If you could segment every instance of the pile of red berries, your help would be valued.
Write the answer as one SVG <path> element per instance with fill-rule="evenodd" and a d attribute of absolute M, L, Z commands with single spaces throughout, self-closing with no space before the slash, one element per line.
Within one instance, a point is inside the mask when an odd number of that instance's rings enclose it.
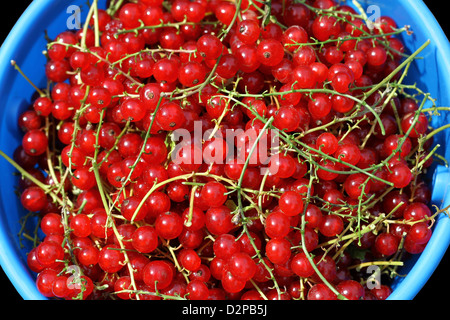
<path fill-rule="evenodd" d="M 428 117 L 422 110 L 425 101 L 432 101 L 428 95 L 408 94 L 402 82 L 411 60 L 397 34 L 410 32 L 397 26 L 394 20 L 384 15 L 370 28 L 361 12 L 331 0 L 282 1 L 238 0 L 139 0 L 135 1 L 111 1 L 110 8 L 100 9 L 94 0 L 83 30 L 62 32 L 48 44 L 45 73 L 49 84 L 18 119 L 25 137 L 13 156 L 24 178 L 20 182 L 21 203 L 26 210 L 38 214 L 42 238 L 28 255 L 28 267 L 37 274 L 36 286 L 44 296 L 66 299 L 229 299 L 256 300 L 385 299 L 390 295 L 389 280 L 409 255 L 422 252 L 430 238 L 434 214 L 429 210 L 430 191 L 422 176 L 432 162 L 433 152 Z M 174 135 L 178 131 L 195 135 L 178 142 Z M 211 133 L 196 138 L 196 130 Z"/>

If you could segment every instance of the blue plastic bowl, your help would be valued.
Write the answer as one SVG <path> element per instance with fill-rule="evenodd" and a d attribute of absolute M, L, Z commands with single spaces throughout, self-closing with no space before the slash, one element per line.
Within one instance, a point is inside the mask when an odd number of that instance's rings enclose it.
<path fill-rule="evenodd" d="M 46 44 L 44 37 L 45 30 L 51 38 L 65 29 L 66 23 L 73 12 L 67 10 L 70 5 L 79 5 L 83 18 L 88 12 L 85 0 L 34 0 L 18 21 L 0 49 L 0 129 L 0 149 L 12 157 L 13 152 L 20 142 L 22 133 L 17 128 L 18 115 L 29 106 L 33 89 L 10 65 L 10 60 L 16 60 L 32 81 L 41 86 L 45 85 L 44 70 L 45 58 L 42 51 Z M 432 14 L 421 0 L 368 0 L 360 2 L 366 7 L 370 5 L 379 5 L 381 15 L 388 15 L 395 18 L 399 26 L 410 25 L 415 34 L 403 38 L 409 52 L 413 52 L 427 40 L 431 39 L 431 45 L 420 55 L 426 59 L 416 60 L 410 72 L 409 83 L 418 83 L 420 87 L 433 95 L 442 106 L 450 106 L 450 55 L 450 44 L 444 33 Z M 35 274 L 27 269 L 26 254 L 31 248 L 30 243 L 24 240 L 22 248 L 18 239 L 20 228 L 19 221 L 24 212 L 17 197 L 14 192 L 14 188 L 17 184 L 17 177 L 12 175 L 13 169 L 5 160 L 0 159 L 0 170 L 3 174 L 0 189 L 0 262 L 3 269 L 21 296 L 26 300 L 35 300 L 46 299 L 37 290 L 35 284 Z M 408 276 L 395 279 L 394 290 L 389 299 L 402 300 L 412 300 L 429 279 L 444 255 L 450 243 L 450 219 L 442 214 L 435 225 L 433 236 L 423 253 L 408 261 L 405 267 L 399 271 Z M 435 166 L 431 174 L 432 194 L 433 203 L 441 207 L 450 206 L 450 194 L 446 192 L 450 175 L 448 169 L 442 166 Z M 450 130 L 435 137 L 435 141 L 441 145 L 440 153 L 450 160 L 450 150 L 447 146 L 450 142 Z M 436 127 L 449 123 L 450 115 L 443 113 L 441 117 L 434 118 L 432 124 Z"/>

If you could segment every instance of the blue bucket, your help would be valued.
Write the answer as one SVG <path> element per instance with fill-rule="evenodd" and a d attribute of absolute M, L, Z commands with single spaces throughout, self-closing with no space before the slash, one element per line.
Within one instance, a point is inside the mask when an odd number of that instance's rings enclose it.
<path fill-rule="evenodd" d="M 0 49 L 0 136 L 0 149 L 11 157 L 16 147 L 20 144 L 22 134 L 16 125 L 19 114 L 29 107 L 33 89 L 10 65 L 10 60 L 16 60 L 31 80 L 38 85 L 45 86 L 44 70 L 45 58 L 42 51 L 46 44 L 45 30 L 52 39 L 64 29 L 75 22 L 71 5 L 77 5 L 81 10 L 81 22 L 89 10 L 85 0 L 34 0 L 18 21 Z M 403 36 L 403 40 L 409 52 L 413 52 L 430 38 L 431 44 L 421 54 L 424 59 L 415 61 L 409 73 L 408 83 L 416 83 L 425 91 L 431 93 L 441 106 L 450 106 L 450 55 L 450 44 L 444 33 L 432 14 L 421 0 L 362 0 L 362 6 L 378 5 L 381 15 L 393 16 L 399 26 L 410 25 L 413 32 L 413 36 Z M 36 290 L 35 279 L 36 275 L 27 268 L 26 255 L 31 249 L 31 244 L 27 241 L 19 242 L 18 234 L 21 227 L 19 222 L 25 213 L 13 189 L 17 184 L 17 177 L 12 175 L 13 169 L 5 160 L 0 159 L 0 170 L 3 174 L 0 186 L 0 264 L 21 297 L 26 300 L 37 300 L 46 299 Z M 429 279 L 444 255 L 450 243 L 450 219 L 443 214 L 437 219 L 432 237 L 424 252 L 408 261 L 399 272 L 408 276 L 395 278 L 393 290 L 390 300 L 412 300 Z M 447 189 L 450 173 L 445 166 L 434 166 L 431 178 L 433 204 L 442 207 L 450 206 L 450 194 Z M 435 136 L 435 142 L 441 145 L 440 154 L 450 161 L 450 148 L 446 147 L 450 139 L 450 131 Z M 435 127 L 450 123 L 450 114 L 443 113 L 441 117 L 434 118 L 431 124 Z M 37 221 L 29 221 L 31 226 Z M 101 5 L 105 6 L 105 1 L 101 1 Z"/>

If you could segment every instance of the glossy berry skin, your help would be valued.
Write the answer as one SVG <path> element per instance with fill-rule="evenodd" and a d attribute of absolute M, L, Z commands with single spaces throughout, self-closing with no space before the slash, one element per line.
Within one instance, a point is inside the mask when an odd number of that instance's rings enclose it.
<path fill-rule="evenodd" d="M 105 210 L 103 209 L 99 209 L 97 210 L 93 210 L 92 214 L 93 214 L 91 218 L 90 217 L 91 230 L 91 234 L 101 239 L 112 236 L 113 232 L 112 226 L 108 226 L 108 222 L 112 222 L 111 221 L 108 217 Z"/>
<path fill-rule="evenodd" d="M 407 156 L 411 150 L 412 147 L 411 140 L 407 137 L 400 135 L 392 135 L 388 137 L 387 137 L 383 145 L 385 154 L 390 155 L 400 149 L 397 154 L 401 157 L 403 158 Z"/>
<path fill-rule="evenodd" d="M 192 87 L 196 85 L 200 84 L 204 81 L 206 74 L 204 67 L 200 63 L 196 62 L 188 62 L 182 66 L 179 70 L 178 79 L 182 85 L 188 87 Z"/>
<path fill-rule="evenodd" d="M 413 225 L 408 232 L 406 236 L 407 240 L 419 245 L 422 245 L 427 243 L 431 237 L 432 233 L 432 231 L 426 222 L 420 222 Z"/>
<path fill-rule="evenodd" d="M 109 273 L 113 273 L 117 272 L 123 268 L 123 262 L 125 259 L 124 255 L 119 249 L 118 245 L 109 245 L 101 249 L 98 263 L 102 270 Z"/>
<path fill-rule="evenodd" d="M 337 296 L 324 284 L 320 283 L 315 285 L 308 291 L 307 300 L 337 300 Z"/>
<path fill-rule="evenodd" d="M 170 240 L 178 237 L 181 233 L 183 229 L 183 222 L 181 216 L 177 213 L 169 211 L 158 216 L 155 223 L 155 229 L 158 235 L 164 239 Z"/>
<path fill-rule="evenodd" d="M 185 122 L 185 117 L 180 106 L 176 103 L 168 103 L 161 106 L 156 115 L 155 119 L 158 125 L 164 130 L 168 131 L 172 131 L 181 128 Z"/>
<path fill-rule="evenodd" d="M 344 183 L 344 188 L 350 198 L 355 199 L 357 199 L 363 195 L 363 193 L 366 194 L 370 193 L 370 184 L 367 178 L 364 174 L 355 174 L 348 176 Z"/>
<path fill-rule="evenodd" d="M 386 300 L 391 293 L 392 293 L 392 291 L 388 286 L 384 285 L 381 285 L 377 288 L 375 288 L 369 291 L 376 296 L 375 297 L 379 300 Z"/>
<path fill-rule="evenodd" d="M 205 225 L 205 213 L 200 209 L 196 207 L 191 208 L 186 208 L 183 212 L 182 214 L 182 218 L 184 222 L 184 226 L 187 230 L 196 231 L 201 230 Z"/>
<path fill-rule="evenodd" d="M 296 163 L 293 157 L 288 154 L 279 153 L 271 157 L 269 164 L 269 169 L 270 173 L 277 177 L 282 179 L 286 179 L 292 177 L 295 173 L 296 167 Z"/>
<path fill-rule="evenodd" d="M 141 226 L 134 231 L 132 235 L 132 246 L 138 251 L 142 253 L 149 253 L 154 251 L 158 246 L 159 243 L 157 231 L 151 226 Z"/>
<path fill-rule="evenodd" d="M 58 61 L 50 60 L 46 65 L 45 73 L 46 73 L 47 78 L 55 82 L 63 82 L 67 80 L 69 76 L 68 77 L 68 72 L 72 71 L 71 70 L 70 62 L 66 59 L 65 59 Z"/>
<path fill-rule="evenodd" d="M 336 288 L 340 294 L 349 300 L 364 300 L 365 294 L 364 288 L 363 288 L 361 284 L 353 280 L 344 280 L 338 284 Z"/>
<path fill-rule="evenodd" d="M 428 206 L 422 203 L 418 202 L 413 202 L 406 207 L 403 212 L 403 216 L 405 220 L 410 221 L 418 221 L 426 218 L 431 216 L 431 211 Z"/>
<path fill-rule="evenodd" d="M 388 257 L 391 256 L 397 251 L 399 243 L 399 239 L 391 234 L 387 233 L 383 233 L 379 235 L 378 235 L 375 241 L 375 247 L 379 253 L 383 255 Z"/>
<path fill-rule="evenodd" d="M 68 287 L 68 281 L 71 281 L 65 276 L 57 276 L 53 283 L 52 288 L 52 292 L 55 297 L 61 298 L 65 298 L 70 293 L 70 289 Z"/>
<path fill-rule="evenodd" d="M 23 138 L 13 157 L 22 168 L 17 190 L 23 209 L 39 216 L 43 237 L 27 256 L 29 270 L 37 273 L 36 287 L 45 297 L 63 299 L 165 300 L 184 298 L 188 300 L 386 300 L 393 291 L 382 280 L 375 289 L 365 288 L 367 277 L 353 267 L 423 253 L 432 236 L 435 219 L 431 206 L 431 190 L 419 169 L 430 169 L 434 156 L 418 167 L 417 163 L 429 156 L 436 140 L 419 140 L 434 129 L 431 115 L 421 112 L 414 93 L 405 95 L 404 84 L 396 82 L 397 94 L 388 98 L 387 91 L 371 89 L 400 80 L 401 74 L 392 75 L 405 57 L 408 49 L 401 37 L 383 34 L 400 32 L 394 19 L 383 15 L 371 30 L 354 8 L 334 0 L 272 1 L 267 7 L 262 1 L 182 0 L 143 0 L 123 2 L 111 16 L 111 11 L 96 7 L 86 29 L 60 32 L 44 50 L 48 59 L 42 67 L 49 85 L 35 93 L 28 108 L 19 115 L 15 124 Z M 82 268 L 82 288 L 65 269 L 68 262 Z M 266 138 L 280 139 L 280 146 L 270 147 Z M 253 150 L 255 134 L 261 138 Z"/>
<path fill-rule="evenodd" d="M 261 41 L 258 45 L 257 50 L 257 57 L 261 64 L 268 66 L 275 66 L 279 64 L 284 57 L 284 52 L 283 45 L 278 40 L 274 39 L 266 39 Z"/>
<path fill-rule="evenodd" d="M 280 211 L 274 211 L 268 215 L 265 221 L 265 232 L 269 237 L 274 238 L 285 237 L 290 231 L 290 226 L 291 228 L 289 216 Z"/>
<path fill-rule="evenodd" d="M 314 269 L 305 254 L 305 253 L 302 252 L 297 254 L 292 258 L 291 263 L 291 268 L 294 273 L 299 276 L 305 278 L 307 278 L 311 276 L 315 273 Z"/>
<path fill-rule="evenodd" d="M 269 240 L 266 245 L 266 255 L 267 257 L 272 263 L 277 264 L 282 264 L 287 262 L 291 256 L 290 245 L 289 241 L 284 238 L 275 238 L 270 240 Z"/>
<path fill-rule="evenodd" d="M 296 25 L 293 25 L 288 28 L 284 31 L 281 39 L 284 46 L 288 51 L 292 52 L 296 51 L 297 48 L 298 50 L 298 44 L 302 43 L 306 43 L 308 39 L 308 34 L 304 28 L 300 26 Z"/>
<path fill-rule="evenodd" d="M 315 228 L 319 227 L 321 223 L 323 218 L 323 214 L 318 206 L 312 204 L 308 204 L 306 208 L 305 215 L 305 222 L 306 220 L 311 228 Z"/>
<path fill-rule="evenodd" d="M 32 212 L 37 212 L 43 209 L 44 209 L 47 204 L 47 197 L 44 191 L 40 188 L 36 186 L 30 186 L 22 192 L 20 200 L 24 208 Z"/>
<path fill-rule="evenodd" d="M 335 281 L 337 277 L 337 273 L 336 262 L 328 255 L 322 256 L 324 255 L 319 255 L 321 256 L 315 256 L 313 259 L 314 263 L 316 264 L 317 268 L 320 273 L 326 280 L 330 282 L 334 282 Z M 317 273 L 316 272 L 313 276 L 314 279 L 319 282 L 319 277 Z"/>
<path fill-rule="evenodd" d="M 274 126 L 279 129 L 284 131 L 289 132 L 296 130 L 300 124 L 300 119 L 298 113 L 294 108 L 287 106 L 283 106 L 277 111 L 275 116 L 274 117 Z"/>
<path fill-rule="evenodd" d="M 339 165 L 347 168 L 347 164 L 354 165 L 356 165 L 359 161 L 361 157 L 361 153 L 359 149 L 355 144 L 350 143 L 348 144 L 344 144 L 339 146 L 337 150 L 334 154 L 335 159 L 340 159 L 343 163 Z"/>
<path fill-rule="evenodd" d="M 88 246 L 82 249 L 81 249 L 77 256 L 81 264 L 85 266 L 92 266 L 97 264 L 98 263 L 99 255 L 99 251 L 96 247 L 92 246 Z"/>
<path fill-rule="evenodd" d="M 50 269 L 46 269 L 44 270 L 38 274 L 36 281 L 36 285 L 39 292 L 44 296 L 49 298 L 54 296 L 53 291 L 53 284 L 57 277 L 57 272 L 54 270 Z"/>
<path fill-rule="evenodd" d="M 327 95 L 318 93 L 313 95 L 311 100 L 308 103 L 308 109 L 312 117 L 319 119 L 322 118 L 326 117 L 330 112 L 332 108 L 332 104 L 330 99 Z"/>
<path fill-rule="evenodd" d="M 250 280 L 254 275 L 256 271 L 256 264 L 248 254 L 241 252 L 237 252 L 231 256 L 228 260 L 228 268 L 229 272 L 233 274 L 233 276 L 241 280 Z"/>
<path fill-rule="evenodd" d="M 227 199 L 227 190 L 223 184 L 215 181 L 212 181 L 207 183 L 202 187 L 201 194 L 202 199 L 207 206 L 212 207 L 219 207 L 223 205 Z"/>
<path fill-rule="evenodd" d="M 387 58 L 387 56 L 386 51 L 382 48 L 378 46 L 376 46 L 371 48 L 366 52 L 367 56 L 367 63 L 371 66 L 379 66 L 386 62 Z"/>
<path fill-rule="evenodd" d="M 38 129 L 34 129 L 27 132 L 24 136 L 22 140 L 22 145 L 26 153 L 33 156 L 38 156 L 43 154 L 46 152 L 48 145 L 48 139 L 44 132 Z"/>
<path fill-rule="evenodd" d="M 243 290 L 245 286 L 246 282 L 246 281 L 236 278 L 232 273 L 225 269 L 222 276 L 221 283 L 222 286 L 224 290 L 228 293 L 237 293 Z"/>
<path fill-rule="evenodd" d="M 214 207 L 207 210 L 206 215 L 205 225 L 208 230 L 212 233 L 218 235 L 224 234 L 230 232 L 235 226 L 232 221 L 232 216 L 231 211 L 228 207 L 224 206 Z"/>
<path fill-rule="evenodd" d="M 58 260 L 62 260 L 64 257 L 64 253 L 63 249 L 60 244 L 52 241 L 46 241 L 48 242 L 43 242 L 37 247 L 36 254 L 37 261 L 44 267 L 49 267 L 55 264 Z"/>
<path fill-rule="evenodd" d="M 205 283 L 201 281 L 197 280 L 193 280 L 188 284 L 186 288 L 188 295 L 189 300 L 207 300 L 209 296 L 209 290 Z"/>
<path fill-rule="evenodd" d="M 144 106 L 139 99 L 128 99 L 127 100 L 123 102 L 120 106 L 120 110 L 122 115 L 125 120 L 130 120 L 128 121 L 136 122 L 141 120 L 144 118 L 146 110 Z"/>
<path fill-rule="evenodd" d="M 283 194 L 279 200 L 279 204 L 281 211 L 285 214 L 289 216 L 295 216 L 303 212 L 304 205 L 303 202 L 303 198 L 298 192 L 292 191 L 288 191 L 284 193 Z"/>
<path fill-rule="evenodd" d="M 62 218 L 60 214 L 54 213 L 47 213 L 42 219 L 40 225 L 41 229 L 45 235 L 49 235 L 54 234 L 63 235 L 64 233 L 64 228 L 62 222 Z"/>
<path fill-rule="evenodd" d="M 217 59 L 220 55 L 222 52 L 222 45 L 217 37 L 213 35 L 202 35 L 197 41 L 197 48 L 201 56 L 202 56 L 206 59 L 211 60 Z"/>
<path fill-rule="evenodd" d="M 406 187 L 411 181 L 413 177 L 410 168 L 406 165 L 402 163 L 398 163 L 392 168 L 391 168 L 387 178 L 388 180 L 389 181 L 393 183 L 395 187 L 400 189 Z"/>
<path fill-rule="evenodd" d="M 329 155 L 330 155 L 336 152 L 338 147 L 338 140 L 334 134 L 330 133 L 323 133 L 317 138 L 316 143 L 316 149 L 317 149 Z"/>
<path fill-rule="evenodd" d="M 185 269 L 190 271 L 193 272 L 197 271 L 200 268 L 201 264 L 201 260 L 196 251 L 192 249 L 184 249 L 179 252 L 179 260 L 181 264 Z"/>
<path fill-rule="evenodd" d="M 218 258 L 227 260 L 229 258 L 235 253 L 239 252 L 240 248 L 239 244 L 234 236 L 230 234 L 222 234 L 217 237 L 216 240 L 213 245 L 214 254 Z"/>
<path fill-rule="evenodd" d="M 414 113 L 411 113 L 404 116 L 401 121 L 401 127 L 404 133 L 405 132 L 409 132 L 409 136 L 413 138 L 417 138 L 422 135 L 423 135 L 427 132 L 428 128 L 429 121 L 425 114 L 420 113 L 422 114 L 419 115 L 417 121 Z"/>
<path fill-rule="evenodd" d="M 95 175 L 94 172 L 90 171 L 88 167 L 82 167 L 76 169 L 73 174 L 71 181 L 73 185 L 82 190 L 88 190 L 92 188 L 96 185 Z"/>
<path fill-rule="evenodd" d="M 156 62 L 153 67 L 153 76 L 156 80 L 157 82 L 162 83 L 173 83 L 177 81 L 178 79 L 178 69 L 179 65 L 177 61 L 168 58 L 164 58 Z"/>
<path fill-rule="evenodd" d="M 324 236 L 329 237 L 333 237 L 339 234 L 343 231 L 344 225 L 341 217 L 340 217 L 336 215 L 330 214 L 323 217 L 321 224 L 319 228 L 320 231 Z"/>
<path fill-rule="evenodd" d="M 83 214 L 79 214 L 71 218 L 69 225 L 73 231 L 74 234 L 79 237 L 88 237 L 91 233 L 91 226 L 90 219 L 87 215 Z"/>

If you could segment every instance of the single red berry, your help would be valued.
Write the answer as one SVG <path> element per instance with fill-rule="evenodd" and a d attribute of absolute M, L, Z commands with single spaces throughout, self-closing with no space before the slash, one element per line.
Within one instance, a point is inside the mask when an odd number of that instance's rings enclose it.
<path fill-rule="evenodd" d="M 153 227 L 149 226 L 141 226 L 134 231 L 132 237 L 132 244 L 134 248 L 138 251 L 142 253 L 149 253 L 154 251 L 157 247 L 159 242 L 158 237 L 156 231 Z"/>
<path fill-rule="evenodd" d="M 208 60 L 213 60 L 219 58 L 222 52 L 222 45 L 221 41 L 214 35 L 208 34 L 200 37 L 197 41 L 197 47 L 199 54 Z"/>
<path fill-rule="evenodd" d="M 46 213 L 42 218 L 40 225 L 41 229 L 45 235 L 49 235 L 54 234 L 64 235 L 64 228 L 62 222 L 62 218 L 60 214 L 56 213 Z"/>
<path fill-rule="evenodd" d="M 297 275 L 303 278 L 308 278 L 313 275 L 315 271 L 308 259 L 305 253 L 302 252 L 297 254 L 292 258 L 290 265 L 293 272 Z"/>
<path fill-rule="evenodd" d="M 227 263 L 227 267 L 230 273 L 235 277 L 241 280 L 245 280 L 246 281 L 251 279 L 254 275 L 256 271 L 256 264 L 252 258 L 246 253 L 241 252 L 237 252 L 229 258 Z"/>
<path fill-rule="evenodd" d="M 201 260 L 199 256 L 195 250 L 191 249 L 182 249 L 178 254 L 178 259 L 181 265 L 187 270 L 192 272 L 196 271 L 200 268 L 201 264 Z"/>
<path fill-rule="evenodd" d="M 200 84 L 205 80 L 206 74 L 206 70 L 203 64 L 199 62 L 195 61 L 187 61 L 180 67 L 178 75 L 178 79 L 181 84 L 187 87 L 193 87 Z"/>
<path fill-rule="evenodd" d="M 339 216 L 331 214 L 327 215 L 325 215 L 322 220 L 322 222 L 319 228 L 321 234 L 322 234 L 327 237 L 333 237 L 338 235 L 342 232 L 344 228 L 344 224 L 342 218 Z"/>
<path fill-rule="evenodd" d="M 226 269 L 224 269 L 223 274 L 221 278 L 221 283 L 224 290 L 229 293 L 237 293 L 243 290 L 245 286 L 246 282 L 246 281 L 238 279 L 230 272 Z"/>
<path fill-rule="evenodd" d="M 287 262 L 291 256 L 290 242 L 284 238 L 273 238 L 268 241 L 266 245 L 266 256 L 272 263 L 277 264 L 282 264 Z"/>
<path fill-rule="evenodd" d="M 58 276 L 58 272 L 52 269 L 44 269 L 44 270 L 40 272 L 37 276 L 36 281 L 36 285 L 39 292 L 44 296 L 49 298 L 54 296 L 53 291 L 53 285 Z"/>
<path fill-rule="evenodd" d="M 395 187 L 400 189 L 405 187 L 409 185 L 409 184 L 412 180 L 413 176 L 410 169 L 407 165 L 402 163 L 398 163 L 393 167 L 389 169 L 389 172 L 387 178 L 388 181 L 393 183 Z"/>
<path fill-rule="evenodd" d="M 354 280 L 344 280 L 339 283 L 336 287 L 339 293 L 345 297 L 349 300 L 364 300 L 365 295 L 365 291 L 362 285 L 358 282 Z"/>
<path fill-rule="evenodd" d="M 40 211 L 46 207 L 48 202 L 47 196 L 44 191 L 40 187 L 34 186 L 30 186 L 22 192 L 20 200 L 23 207 L 27 210 L 32 212 L 36 212 Z"/>
<path fill-rule="evenodd" d="M 72 230 L 73 234 L 78 237 L 88 237 L 91 233 L 91 225 L 90 218 L 85 214 L 80 213 L 74 216 L 70 219 L 70 223 L 69 225 Z"/>
<path fill-rule="evenodd" d="M 276 238 L 283 237 L 287 236 L 291 229 L 290 221 L 289 216 L 280 211 L 274 211 L 268 215 L 265 221 L 265 231 L 267 235 L 271 238 Z"/>
<path fill-rule="evenodd" d="M 209 296 L 210 293 L 208 288 L 206 284 L 202 281 L 198 280 L 192 280 L 194 281 L 190 281 L 188 285 L 186 286 L 187 296 L 189 300 L 207 300 Z"/>
<path fill-rule="evenodd" d="M 428 129 L 428 123 L 429 123 L 428 119 L 426 115 L 422 113 L 418 116 L 416 121 L 416 116 L 413 112 L 404 116 L 401 121 L 401 127 L 404 133 L 409 132 L 409 137 L 416 138 L 426 133 Z M 413 127 L 412 129 L 410 128 Z"/>
<path fill-rule="evenodd" d="M 121 250 L 119 245 L 111 244 L 103 247 L 100 252 L 98 264 L 102 270 L 109 273 L 113 273 L 117 272 L 123 268 L 125 264 L 124 265 L 125 258 L 124 254 Z"/>
<path fill-rule="evenodd" d="M 180 128 L 184 125 L 186 120 L 183 112 L 179 104 L 173 102 L 169 102 L 160 107 L 157 113 L 155 119 L 157 123 L 163 130 L 168 131 L 173 131 Z"/>
<path fill-rule="evenodd" d="M 279 40 L 273 39 L 264 39 L 258 44 L 257 51 L 257 57 L 260 63 L 263 65 L 272 67 L 277 65 L 283 60 L 284 56 L 284 50 L 283 46 Z"/>
<path fill-rule="evenodd" d="M 64 251 L 61 245 L 55 242 L 51 241 L 44 241 L 38 245 L 36 252 L 36 256 L 37 260 L 41 265 L 45 267 L 49 267 L 55 264 L 59 260 L 64 260 Z"/>

